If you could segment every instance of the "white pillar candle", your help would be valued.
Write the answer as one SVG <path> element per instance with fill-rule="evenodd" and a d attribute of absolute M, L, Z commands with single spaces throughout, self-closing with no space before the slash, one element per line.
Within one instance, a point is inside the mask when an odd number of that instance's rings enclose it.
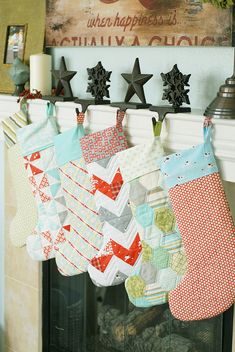
<path fill-rule="evenodd" d="M 39 54 L 31 55 L 30 58 L 30 91 L 36 90 L 40 91 L 42 95 L 51 95 L 52 82 L 51 73 L 51 55 L 41 53 Z"/>

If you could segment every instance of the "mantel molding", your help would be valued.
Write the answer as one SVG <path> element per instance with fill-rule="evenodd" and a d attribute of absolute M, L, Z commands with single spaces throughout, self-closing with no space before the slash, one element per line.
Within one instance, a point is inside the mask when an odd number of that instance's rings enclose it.
<path fill-rule="evenodd" d="M 204 118 L 202 110 L 194 110 L 190 113 L 168 114 L 165 119 L 161 138 L 165 147 L 168 152 L 173 152 L 182 150 L 203 142 L 203 138 L 202 127 Z M 222 177 L 225 181 L 235 182 L 235 120 L 214 119 L 213 142 L 216 157 L 221 171 Z M 147 142 L 152 136 L 152 116 L 158 117 L 157 114 L 146 109 L 142 110 L 134 110 L 128 109 L 126 112 L 126 117 L 124 121 L 124 126 L 130 145 L 134 145 Z M 116 108 L 107 105 L 101 106 L 93 106 L 88 107 L 85 125 L 87 132 L 97 131 L 115 124 Z M 74 127 L 76 123 L 75 108 L 81 106 L 71 102 L 56 102 L 56 114 L 59 126 L 61 131 Z M 17 103 L 17 98 L 9 95 L 0 95 L 0 121 L 12 113 L 18 111 L 19 107 Z M 46 113 L 46 106 L 47 102 L 43 100 L 33 100 L 29 102 L 29 115 L 32 122 L 40 120 Z"/>

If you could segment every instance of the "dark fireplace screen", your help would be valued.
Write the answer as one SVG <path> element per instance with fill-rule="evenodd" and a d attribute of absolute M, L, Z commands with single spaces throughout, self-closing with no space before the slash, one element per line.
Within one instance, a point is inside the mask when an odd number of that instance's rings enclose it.
<path fill-rule="evenodd" d="M 133 306 L 129 301 L 125 291 L 124 285 L 104 288 L 99 288 L 94 285 L 87 274 L 80 275 L 73 277 L 64 277 L 58 272 L 55 262 L 51 261 L 43 263 L 43 352 L 133 352 L 232 352 L 232 330 L 233 312 L 232 308 L 223 314 L 212 319 L 198 322 L 185 322 L 174 319 L 170 312 L 167 304 L 144 309 Z"/>

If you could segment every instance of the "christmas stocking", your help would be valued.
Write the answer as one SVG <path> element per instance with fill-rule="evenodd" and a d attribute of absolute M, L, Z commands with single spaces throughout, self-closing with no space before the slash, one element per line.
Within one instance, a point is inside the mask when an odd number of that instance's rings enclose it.
<path fill-rule="evenodd" d="M 102 229 L 103 239 L 103 244 L 98 254 L 93 258 L 88 266 L 88 271 L 92 279 L 96 285 L 107 286 L 115 285 L 124 281 L 132 272 L 135 267 L 138 263 L 141 250 L 140 238 L 137 229 L 136 223 L 128 203 L 129 199 L 130 185 L 124 185 L 115 153 L 123 150 L 128 147 L 122 125 L 122 120 L 125 113 L 117 112 L 117 125 L 84 137 L 80 141 L 85 161 L 87 164 L 87 169 L 91 177 L 94 188 L 94 196 L 99 215 L 103 225 Z"/>
<path fill-rule="evenodd" d="M 21 104 L 21 110 L 2 121 L 2 126 L 6 145 L 8 149 L 7 151 L 7 155 L 11 176 L 14 190 L 16 195 L 17 210 L 15 216 L 11 222 L 9 230 L 9 234 L 12 244 L 17 247 L 25 246 L 27 237 L 33 230 L 37 222 L 37 217 L 38 219 L 36 204 L 31 191 L 23 161 L 20 148 L 17 142 L 16 131 L 28 124 L 27 117 L 27 104 Z"/>
<path fill-rule="evenodd" d="M 182 238 L 188 262 L 187 273 L 179 285 L 170 293 L 169 304 L 173 315 L 179 320 L 199 320 L 213 317 L 225 311 L 234 303 L 235 297 L 235 263 L 234 259 L 235 249 L 235 229 L 218 171 L 211 144 L 211 131 L 210 120 L 206 119 L 207 126 L 204 127 L 204 143 L 190 149 L 165 157 L 161 163 L 161 169 L 165 176 L 166 185 L 169 189 L 169 194 Z"/>
<path fill-rule="evenodd" d="M 75 275 L 86 271 L 90 261 L 98 252 L 101 246 L 103 239 L 101 231 L 101 223 L 99 219 L 95 204 L 90 180 L 82 154 L 79 139 L 84 136 L 84 130 L 83 126 L 84 114 L 80 112 L 77 127 L 67 131 L 55 137 L 55 147 L 57 164 L 59 168 L 62 188 L 68 210 L 67 222 L 70 226 L 65 233 L 66 241 L 58 244 L 58 250 L 61 255 L 56 257 L 57 266 L 61 268 L 60 272 L 69 275 Z M 66 257 L 67 261 L 61 260 Z"/>
<path fill-rule="evenodd" d="M 166 303 L 168 300 L 168 292 L 174 288 L 180 281 L 186 269 L 186 257 L 183 252 L 181 238 L 176 223 L 175 218 L 168 200 L 167 194 L 164 189 L 162 177 L 159 166 L 157 166 L 156 159 L 164 157 L 163 149 L 159 137 L 155 137 L 153 141 L 144 145 L 139 145 L 118 153 L 118 162 L 124 182 L 130 184 L 130 203 L 133 213 L 138 224 L 138 230 L 142 244 L 142 251 L 141 264 L 129 278 L 125 282 L 125 286 L 130 300 L 135 306 L 142 307 L 149 307 L 155 305 Z"/>
<path fill-rule="evenodd" d="M 17 135 L 24 157 L 25 166 L 35 199 L 37 204 L 39 218 L 33 234 L 27 238 L 27 250 L 32 258 L 40 261 L 49 259 L 55 257 L 55 246 L 60 242 L 65 240 L 64 235 L 64 229 L 62 225 L 67 215 L 67 210 L 65 206 L 65 201 L 62 193 L 60 181 L 59 172 L 56 166 L 55 155 L 53 141 L 54 136 L 58 134 L 58 131 L 55 119 L 52 115 L 53 108 L 51 103 L 48 109 L 48 117 L 39 122 L 34 123 L 23 128 L 18 131 Z"/>

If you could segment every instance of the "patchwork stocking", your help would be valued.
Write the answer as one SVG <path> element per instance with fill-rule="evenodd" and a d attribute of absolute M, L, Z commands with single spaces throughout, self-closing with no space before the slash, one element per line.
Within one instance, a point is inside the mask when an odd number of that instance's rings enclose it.
<path fill-rule="evenodd" d="M 58 250 L 61 255 L 56 257 L 57 266 L 59 267 L 62 274 L 71 275 L 75 275 L 86 271 L 90 261 L 100 249 L 103 240 L 103 236 L 101 232 L 101 223 L 97 212 L 93 195 L 92 186 L 85 164 L 82 154 L 79 141 L 84 134 L 83 122 L 84 114 L 80 112 L 77 127 L 63 133 L 55 137 L 55 147 L 57 163 L 59 168 L 62 187 L 68 210 L 67 222 L 70 226 L 69 230 L 65 232 L 66 241 L 58 244 Z M 67 261 L 62 261 L 63 258 L 67 258 Z"/>
<path fill-rule="evenodd" d="M 53 141 L 54 136 L 58 134 L 55 118 L 51 114 L 52 105 L 50 105 L 47 118 L 27 126 L 19 130 L 17 134 L 18 138 L 24 157 L 25 166 L 32 189 L 37 205 L 39 217 L 37 225 L 34 231 L 34 235 L 29 236 L 27 240 L 27 250 L 32 258 L 40 261 L 49 259 L 55 257 L 55 246 L 59 243 L 65 240 L 64 235 L 64 230 L 63 225 L 67 214 L 67 210 L 65 206 L 65 202 L 61 188 L 59 172 L 56 166 L 55 155 Z"/>
<path fill-rule="evenodd" d="M 37 222 L 37 217 L 38 219 L 36 204 L 31 191 L 23 161 L 20 148 L 17 142 L 16 131 L 28 124 L 27 117 L 27 106 L 25 103 L 25 110 L 21 103 L 21 110 L 2 121 L 2 126 L 6 145 L 8 149 L 7 154 L 12 182 L 16 197 L 16 212 L 15 216 L 11 222 L 9 230 L 9 234 L 11 241 L 14 246 L 21 247 L 25 245 L 27 237 L 33 230 Z"/>
<path fill-rule="evenodd" d="M 186 270 L 186 257 L 183 252 L 181 238 L 176 223 L 175 218 L 168 200 L 167 194 L 163 187 L 162 175 L 156 161 L 158 158 L 162 158 L 164 154 L 162 146 L 158 136 L 153 141 L 144 145 L 139 145 L 118 153 L 118 161 L 124 182 L 130 184 L 130 195 L 129 197 L 132 210 L 138 224 L 138 231 L 142 241 L 142 251 L 141 264 L 125 282 L 125 286 L 130 300 L 135 306 L 142 307 L 149 307 L 155 305 L 166 303 L 168 300 L 168 292 L 176 287 Z"/>
<path fill-rule="evenodd" d="M 179 320 L 199 320 L 213 317 L 225 311 L 234 303 L 235 297 L 235 263 L 234 259 L 235 249 L 235 229 L 216 164 L 211 144 L 211 126 L 204 128 L 204 143 L 190 149 L 165 157 L 161 163 L 161 169 L 165 176 L 166 184 L 169 189 L 169 194 L 182 238 L 188 262 L 188 270 L 180 284 L 170 293 L 169 304 L 173 315 Z"/>
<path fill-rule="evenodd" d="M 127 276 L 131 275 L 134 268 L 138 264 L 141 250 L 141 245 L 136 223 L 128 203 L 129 199 L 130 185 L 124 185 L 115 153 L 123 150 L 128 147 L 122 125 L 124 113 L 118 111 L 117 116 L 117 125 L 84 137 L 80 141 L 85 161 L 87 164 L 87 169 L 91 177 L 94 188 L 94 197 L 100 218 L 103 223 L 102 233 L 103 235 L 103 244 L 98 254 L 93 258 L 88 266 L 89 275 L 96 285 L 107 286 L 119 284 L 125 280 Z"/>

